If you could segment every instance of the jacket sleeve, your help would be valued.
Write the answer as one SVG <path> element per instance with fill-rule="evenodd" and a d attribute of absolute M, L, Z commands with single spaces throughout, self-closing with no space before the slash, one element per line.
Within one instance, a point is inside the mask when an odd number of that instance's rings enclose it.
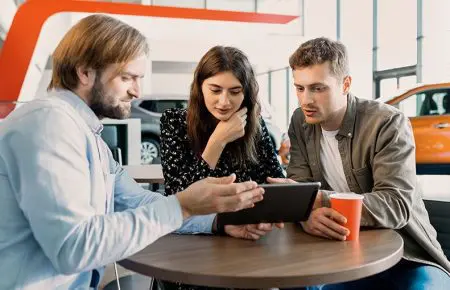
<path fill-rule="evenodd" d="M 422 198 L 417 196 L 416 183 L 417 179 L 416 174 L 415 143 L 411 126 L 409 119 L 402 114 L 399 113 L 389 117 L 380 130 L 376 142 L 376 152 L 373 160 L 372 169 L 374 181 L 374 187 L 372 192 L 366 193 L 364 195 L 361 225 L 398 229 L 404 227 L 408 222 L 411 216 L 413 199 Z"/>
<path fill-rule="evenodd" d="M 303 123 L 301 117 L 301 110 L 297 109 L 292 116 L 290 125 L 288 131 L 288 136 L 289 136 L 291 145 L 290 150 L 290 159 L 289 164 L 287 170 L 287 177 L 299 182 L 310 182 L 314 181 L 308 158 L 307 153 L 304 135 L 302 125 Z"/>
<path fill-rule="evenodd" d="M 161 118 L 161 161 L 165 182 L 165 194 L 170 195 L 183 190 L 194 182 L 205 178 L 211 175 L 214 171 L 201 157 L 196 155 L 191 148 L 188 140 L 186 134 L 185 116 L 184 111 L 177 109 L 169 109 L 164 112 Z"/>

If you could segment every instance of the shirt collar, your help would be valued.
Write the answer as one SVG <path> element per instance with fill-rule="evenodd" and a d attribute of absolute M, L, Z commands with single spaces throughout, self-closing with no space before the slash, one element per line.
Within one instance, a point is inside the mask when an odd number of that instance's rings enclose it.
<path fill-rule="evenodd" d="M 92 131 L 92 132 L 96 134 L 100 134 L 103 129 L 103 125 L 100 120 L 95 114 L 89 106 L 77 95 L 71 91 L 67 90 L 60 89 L 56 89 L 51 92 L 49 96 L 58 97 L 67 103 L 76 110 Z"/>

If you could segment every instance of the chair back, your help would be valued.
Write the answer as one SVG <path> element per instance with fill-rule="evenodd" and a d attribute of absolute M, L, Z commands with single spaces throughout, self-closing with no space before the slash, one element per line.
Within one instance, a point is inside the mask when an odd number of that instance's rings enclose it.
<path fill-rule="evenodd" d="M 444 252 L 448 259 L 450 259 L 450 202 L 441 201 L 433 200 L 424 200 L 425 206 L 428 212 L 430 219 L 431 223 L 437 232 L 437 238 Z"/>

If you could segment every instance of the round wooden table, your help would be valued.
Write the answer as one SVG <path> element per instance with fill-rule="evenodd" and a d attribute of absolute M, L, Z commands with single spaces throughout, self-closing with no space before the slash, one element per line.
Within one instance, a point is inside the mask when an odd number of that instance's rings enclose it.
<path fill-rule="evenodd" d="M 363 278 L 383 271 L 393 266 L 401 259 L 403 252 L 403 241 L 400 235 L 392 230 L 370 230 L 361 232 L 359 242 L 350 242 L 332 241 L 311 236 L 303 232 L 298 226 L 287 224 L 283 230 L 276 229 L 258 241 L 245 240 L 221 236 L 177 235 L 171 234 L 160 239 L 140 252 L 120 262 L 123 267 L 141 274 L 161 279 L 205 286 L 248 288 L 290 287 L 335 283 Z"/>

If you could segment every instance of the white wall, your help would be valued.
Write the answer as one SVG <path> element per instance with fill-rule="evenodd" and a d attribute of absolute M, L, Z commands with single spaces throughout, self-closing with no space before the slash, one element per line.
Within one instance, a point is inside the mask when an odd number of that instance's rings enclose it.
<path fill-rule="evenodd" d="M 50 72 L 46 71 L 45 67 L 49 57 L 52 53 L 63 36 L 68 30 L 71 24 L 70 17 L 70 13 L 60 13 L 50 17 L 45 23 L 41 31 L 27 72 L 19 97 L 19 101 L 24 102 L 32 100 L 35 96 L 40 97 L 45 93 L 50 80 Z"/>
<path fill-rule="evenodd" d="M 372 99 L 372 11 L 371 0 L 345 0 L 341 2 L 341 42 L 347 47 L 348 51 L 350 66 L 350 73 L 353 79 L 351 91 L 360 98 Z"/>
<path fill-rule="evenodd" d="M 424 36 L 423 50 L 424 54 L 423 59 L 423 82 L 426 83 L 450 81 L 450 19 L 449 15 L 450 9 L 450 1 L 446 0 L 436 0 L 432 1 L 424 1 Z"/>
<path fill-rule="evenodd" d="M 242 49 L 248 56 L 255 68 L 256 74 L 288 66 L 288 58 L 297 47 L 305 40 L 321 36 L 336 39 L 336 0 L 305 0 L 305 36 L 301 35 L 301 21 L 298 19 L 284 25 L 241 23 L 213 21 L 122 16 L 118 17 L 136 27 L 147 36 L 151 49 L 150 60 L 198 62 L 202 55 L 211 47 L 218 44 L 235 46 Z M 341 41 L 348 47 L 351 74 L 353 78 L 352 92 L 363 98 L 372 98 L 372 0 L 341 0 Z M 379 46 L 379 69 L 391 68 L 415 63 L 415 29 L 416 1 L 404 0 L 395 1 L 379 0 Z M 424 1 L 424 53 L 423 82 L 432 82 L 450 79 L 450 18 L 446 17 L 450 9 L 450 1 L 444 0 Z M 47 22 L 48 29 L 41 36 L 21 94 L 21 100 L 29 99 L 36 90 L 43 93 L 43 85 L 48 83 L 48 73 L 39 78 L 48 56 L 52 52 L 62 35 L 72 25 L 87 14 L 78 13 L 57 16 Z M 188 74 L 169 75 L 161 74 L 151 76 L 151 67 L 149 64 L 144 89 L 144 94 L 183 94 L 188 92 L 191 78 Z M 278 97 L 286 95 L 286 81 L 285 72 L 280 72 L 272 78 L 272 99 L 276 108 L 280 115 L 277 119 L 280 127 L 285 127 L 285 100 Z M 258 11 L 263 13 L 300 14 L 300 0 L 266 0 L 258 4 Z M 267 75 L 259 76 L 261 97 L 267 99 Z M 294 91 L 290 85 L 290 112 L 297 106 Z M 199 1 L 194 0 L 182 3 L 193 8 L 199 6 Z M 411 78 L 402 80 L 402 86 L 411 86 L 415 80 Z M 395 81 L 386 81 L 386 87 L 395 89 Z M 212 7 L 222 9 L 228 8 L 215 3 Z M 0 0 L 10 4 L 13 0 Z M 246 5 L 240 10 L 250 10 Z M 400 18 L 397 11 L 404 11 Z M 0 20 L 4 22 L 8 20 L 2 16 Z M 3 3 L 0 13 L 4 13 Z"/>
<path fill-rule="evenodd" d="M 0 0 L 0 26 L 6 31 L 8 31 L 10 27 L 17 9 L 17 7 L 13 0 Z"/>

